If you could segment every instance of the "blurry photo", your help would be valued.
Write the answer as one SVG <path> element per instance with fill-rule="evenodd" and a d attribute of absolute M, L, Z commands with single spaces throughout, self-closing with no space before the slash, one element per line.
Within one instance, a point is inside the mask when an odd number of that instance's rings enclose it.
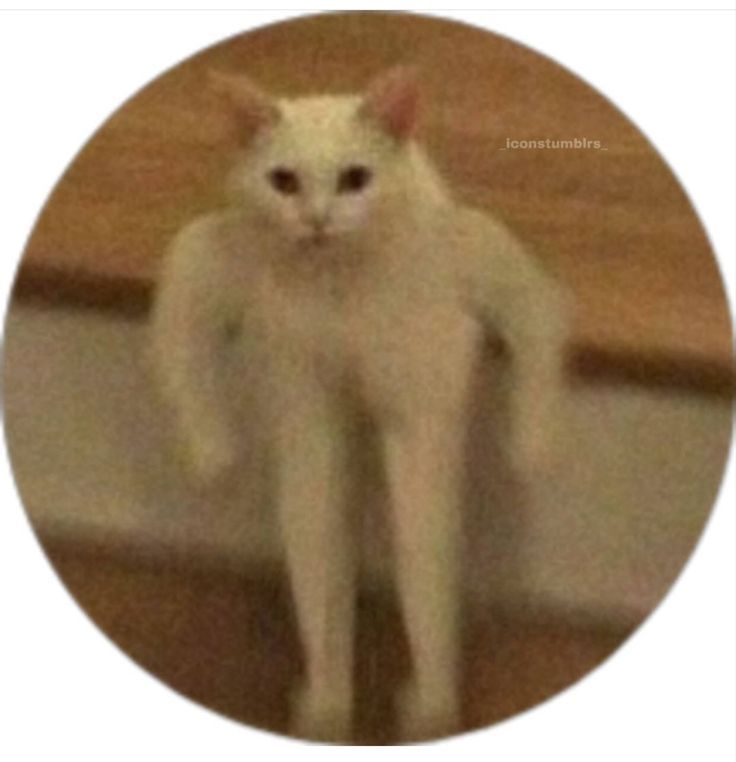
<path fill-rule="evenodd" d="M 358 745 L 391 745 L 429 741 L 491 726 L 557 695 L 611 656 L 661 602 L 690 556 L 715 501 L 730 443 L 734 388 L 733 340 L 725 292 L 709 241 L 686 193 L 652 144 L 609 100 L 562 66 L 515 41 L 463 24 L 403 13 L 343 12 L 298 18 L 230 37 L 176 65 L 131 96 L 91 137 L 52 190 L 22 255 L 4 324 L 3 405 L 9 455 L 20 495 L 39 540 L 62 581 L 97 626 L 140 665 L 182 695 L 245 724 L 309 741 Z"/>

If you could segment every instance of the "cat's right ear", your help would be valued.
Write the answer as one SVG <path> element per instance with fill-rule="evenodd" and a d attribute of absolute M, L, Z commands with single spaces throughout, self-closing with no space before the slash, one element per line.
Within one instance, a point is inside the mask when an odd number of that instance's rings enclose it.
<path fill-rule="evenodd" d="M 417 68 L 399 64 L 370 82 L 359 113 L 381 127 L 383 131 L 398 141 L 402 142 L 412 137 L 417 127 L 420 109 L 420 88 Z"/>
<path fill-rule="evenodd" d="M 258 133 L 273 127 L 281 118 L 281 113 L 276 101 L 263 91 L 245 75 L 233 74 L 210 70 L 208 74 L 210 90 L 216 94 L 226 106 L 233 120 L 239 141 L 245 142 Z"/>

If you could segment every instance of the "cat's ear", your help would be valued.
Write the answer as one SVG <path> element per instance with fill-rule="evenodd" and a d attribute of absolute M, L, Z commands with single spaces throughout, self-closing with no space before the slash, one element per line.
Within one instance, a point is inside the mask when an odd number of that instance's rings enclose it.
<path fill-rule="evenodd" d="M 388 134 L 399 141 L 408 140 L 414 133 L 417 126 L 420 108 L 420 93 L 418 73 L 414 67 L 402 65 L 390 69 L 369 84 L 360 111 L 361 116 L 369 118 Z"/>
<path fill-rule="evenodd" d="M 247 139 L 257 133 L 274 126 L 281 118 L 281 113 L 275 100 L 256 85 L 245 75 L 220 72 L 211 70 L 208 75 L 210 89 L 225 103 L 233 118 L 240 139 Z"/>

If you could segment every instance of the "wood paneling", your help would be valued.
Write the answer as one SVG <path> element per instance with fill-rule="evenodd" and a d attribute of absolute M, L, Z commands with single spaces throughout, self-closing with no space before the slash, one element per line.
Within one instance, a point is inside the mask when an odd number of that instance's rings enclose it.
<path fill-rule="evenodd" d="M 732 346 L 723 286 L 705 234 L 679 182 L 642 134 L 605 98 L 556 63 L 508 40 L 461 25 L 403 15 L 360 13 L 321 16 L 274 26 L 228 40 L 180 64 L 139 92 L 106 122 L 76 158 L 52 194 L 28 246 L 20 273 L 19 293 L 34 292 L 34 285 L 54 277 L 101 283 L 101 294 L 110 292 L 110 283 L 122 283 L 121 300 L 150 293 L 160 255 L 176 229 L 197 213 L 219 205 L 231 151 L 226 121 L 205 85 L 208 68 L 245 71 L 268 88 L 284 94 L 358 90 L 375 72 L 398 61 L 412 61 L 421 67 L 427 92 L 427 109 L 421 137 L 462 198 L 501 215 L 572 288 L 577 300 L 576 344 L 585 350 L 620 358 L 666 357 L 676 368 L 685 364 L 730 374 Z M 507 140 L 587 138 L 600 141 L 604 150 L 558 149 L 504 150 Z"/>

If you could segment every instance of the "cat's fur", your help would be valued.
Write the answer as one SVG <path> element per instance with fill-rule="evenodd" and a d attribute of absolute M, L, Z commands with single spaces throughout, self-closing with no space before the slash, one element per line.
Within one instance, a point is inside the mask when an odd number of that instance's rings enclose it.
<path fill-rule="evenodd" d="M 243 132 L 246 157 L 233 176 L 238 196 L 229 209 L 197 219 L 179 234 L 164 265 L 154 316 L 154 348 L 164 385 L 175 408 L 194 471 L 209 481 L 234 463 L 236 438 L 220 384 L 218 357 L 228 323 L 240 326 L 237 348 L 262 379 L 278 486 L 280 521 L 307 669 L 305 682 L 294 698 L 294 732 L 313 738 L 348 739 L 352 707 L 354 570 L 345 493 L 345 410 L 350 400 L 369 413 L 378 427 L 391 499 L 391 523 L 396 559 L 397 583 L 413 660 L 413 677 L 399 701 L 405 739 L 440 734 L 458 728 L 458 575 L 459 531 L 458 480 L 470 373 L 484 330 L 490 326 L 504 338 L 510 350 L 514 380 L 512 399 L 513 455 L 522 469 L 545 461 L 561 389 L 565 314 L 561 293 L 502 224 L 483 213 L 456 204 L 442 179 L 412 138 L 418 107 L 417 85 L 411 71 L 396 68 L 373 82 L 363 96 L 320 96 L 276 101 L 239 76 L 214 77 Z M 365 187 L 338 190 L 348 167 L 367 168 L 371 173 Z M 293 171 L 276 189 L 271 173 L 277 168 Z"/>

